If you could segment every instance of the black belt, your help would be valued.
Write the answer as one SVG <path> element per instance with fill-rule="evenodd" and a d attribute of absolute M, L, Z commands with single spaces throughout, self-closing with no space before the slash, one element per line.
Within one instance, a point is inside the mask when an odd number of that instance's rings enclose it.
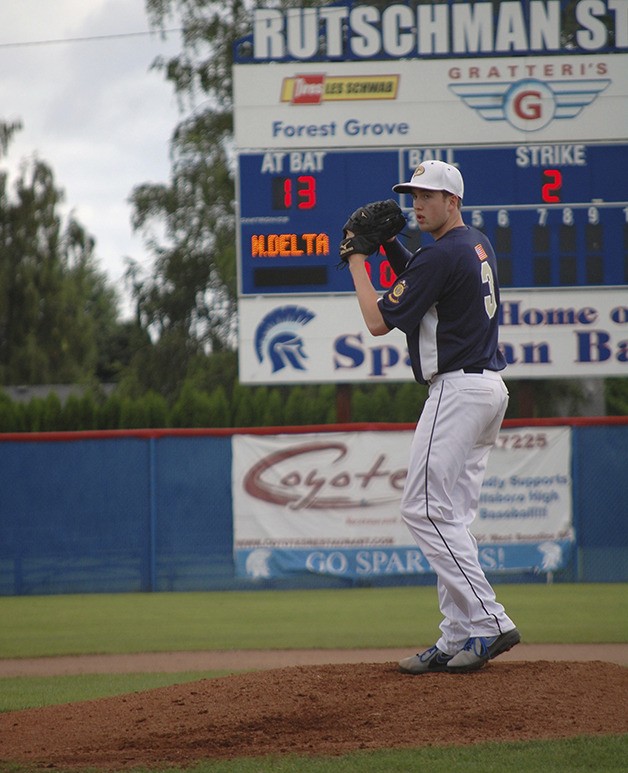
<path fill-rule="evenodd" d="M 481 374 L 485 371 L 484 370 L 483 368 L 473 367 L 465 367 L 464 369 L 463 367 L 463 372 L 467 374 Z"/>

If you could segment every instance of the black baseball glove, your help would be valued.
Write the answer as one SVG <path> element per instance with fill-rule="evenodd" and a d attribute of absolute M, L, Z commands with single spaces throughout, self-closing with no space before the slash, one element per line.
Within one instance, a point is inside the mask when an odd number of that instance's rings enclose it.
<path fill-rule="evenodd" d="M 343 227 L 343 238 L 340 244 L 340 253 L 341 261 L 346 263 L 352 254 L 357 253 L 369 255 L 377 251 L 381 244 L 399 233 L 406 226 L 406 219 L 397 203 L 392 198 L 387 200 L 372 202 L 359 208 L 350 215 Z"/>

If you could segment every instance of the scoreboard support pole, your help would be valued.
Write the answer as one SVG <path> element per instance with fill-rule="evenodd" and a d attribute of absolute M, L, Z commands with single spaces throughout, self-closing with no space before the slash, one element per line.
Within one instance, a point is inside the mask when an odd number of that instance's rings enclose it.
<path fill-rule="evenodd" d="M 346 423 L 350 423 L 352 420 L 351 401 L 352 403 L 352 385 L 349 383 L 336 384 L 336 422 L 341 424 Z"/>
<path fill-rule="evenodd" d="M 534 418 L 536 401 L 535 398 L 535 388 L 533 382 L 530 380 L 521 380 L 519 385 L 518 406 L 518 418 Z"/>

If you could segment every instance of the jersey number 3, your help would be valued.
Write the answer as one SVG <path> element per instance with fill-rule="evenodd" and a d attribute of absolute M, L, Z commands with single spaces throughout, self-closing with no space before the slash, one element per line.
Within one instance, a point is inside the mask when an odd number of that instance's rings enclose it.
<path fill-rule="evenodd" d="M 489 263 L 484 260 L 481 267 L 481 275 L 483 284 L 488 284 L 488 293 L 485 295 L 484 300 L 485 307 L 488 317 L 492 319 L 496 312 L 497 308 L 497 301 L 495 295 L 495 287 L 493 271 Z"/>

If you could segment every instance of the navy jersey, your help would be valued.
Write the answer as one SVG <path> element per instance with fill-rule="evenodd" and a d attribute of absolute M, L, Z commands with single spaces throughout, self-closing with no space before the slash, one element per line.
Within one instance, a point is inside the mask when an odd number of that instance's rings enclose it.
<path fill-rule="evenodd" d="M 388 327 L 401 329 L 406 335 L 413 373 L 418 382 L 427 383 L 437 374 L 467 368 L 481 368 L 497 371 L 505 368 L 506 362 L 498 347 L 499 288 L 494 250 L 486 236 L 476 229 L 465 225 L 452 229 L 432 244 L 421 248 L 412 256 L 392 287 L 380 300 L 381 313 Z M 408 253 L 397 241 L 386 245 L 393 268 L 399 266 L 402 251 Z"/>

